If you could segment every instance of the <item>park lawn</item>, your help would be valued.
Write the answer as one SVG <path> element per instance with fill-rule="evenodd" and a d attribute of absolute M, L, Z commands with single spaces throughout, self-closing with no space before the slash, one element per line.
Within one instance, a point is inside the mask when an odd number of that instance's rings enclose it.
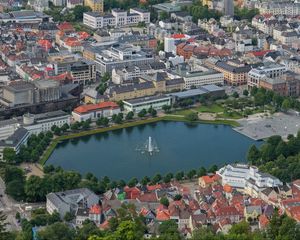
<path fill-rule="evenodd" d="M 219 113 L 224 111 L 224 108 L 221 106 L 217 104 L 211 104 L 213 105 L 203 106 L 203 105 L 197 108 L 197 111 L 200 112 L 215 113 Z"/>
<path fill-rule="evenodd" d="M 196 111 L 197 111 L 197 109 L 189 108 L 191 109 L 178 110 L 171 113 L 172 115 L 176 115 L 187 116 L 187 115 Z"/>
<path fill-rule="evenodd" d="M 223 113 L 217 114 L 217 118 L 221 118 L 236 119 L 241 119 L 243 117 L 240 113 L 236 112 L 232 112 L 232 113 L 231 115 L 227 113 Z"/>

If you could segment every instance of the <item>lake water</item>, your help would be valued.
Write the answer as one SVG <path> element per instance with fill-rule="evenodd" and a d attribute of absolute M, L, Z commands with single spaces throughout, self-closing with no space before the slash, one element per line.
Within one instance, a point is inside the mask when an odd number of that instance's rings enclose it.
<path fill-rule="evenodd" d="M 160 122 L 112 131 L 73 139 L 64 141 L 58 144 L 46 164 L 52 164 L 55 166 L 60 166 L 66 170 L 74 170 L 84 174 L 90 171 L 98 177 L 109 176 L 111 179 L 118 180 L 122 179 L 127 180 L 133 177 L 141 178 L 145 176 L 153 177 L 156 173 L 165 174 L 170 172 L 187 171 L 193 169 L 198 169 L 203 166 L 208 168 L 214 164 L 221 166 L 228 163 L 245 161 L 247 150 L 253 144 L 260 145 L 262 142 L 256 142 L 234 131 L 230 126 L 206 124 L 191 124 L 180 122 L 167 122 Z M 151 156 L 147 154 L 143 154 L 136 149 L 148 140 L 149 135 L 154 139 L 160 151 Z"/>

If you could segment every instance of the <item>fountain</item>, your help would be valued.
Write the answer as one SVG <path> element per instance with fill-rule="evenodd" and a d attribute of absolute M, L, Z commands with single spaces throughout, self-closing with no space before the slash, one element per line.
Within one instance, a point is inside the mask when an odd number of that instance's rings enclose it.
<path fill-rule="evenodd" d="M 155 153 L 159 152 L 159 149 L 156 143 L 152 138 L 153 137 L 149 136 L 145 143 L 140 146 L 139 146 L 135 149 L 143 154 L 146 153 L 147 153 L 151 156 Z"/>

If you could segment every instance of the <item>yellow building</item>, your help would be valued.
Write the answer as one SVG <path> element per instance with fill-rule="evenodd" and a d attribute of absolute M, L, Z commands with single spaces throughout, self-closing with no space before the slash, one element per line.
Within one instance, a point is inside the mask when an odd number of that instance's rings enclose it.
<path fill-rule="evenodd" d="M 84 3 L 85 6 L 89 6 L 92 10 L 94 12 L 98 12 L 103 13 L 104 11 L 104 0 L 85 0 Z"/>
<path fill-rule="evenodd" d="M 202 5 L 204 6 L 208 6 L 210 8 L 212 5 L 212 0 L 202 0 Z"/>

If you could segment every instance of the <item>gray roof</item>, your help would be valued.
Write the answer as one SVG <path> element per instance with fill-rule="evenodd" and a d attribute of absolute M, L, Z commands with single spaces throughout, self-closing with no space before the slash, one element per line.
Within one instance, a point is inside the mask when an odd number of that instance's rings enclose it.
<path fill-rule="evenodd" d="M 225 69 L 227 71 L 235 73 L 246 73 L 250 71 L 251 70 L 251 66 L 249 65 L 244 66 L 240 67 L 233 66 L 227 63 L 228 62 L 218 61 L 215 65 L 220 68 Z"/>
<path fill-rule="evenodd" d="M 9 147 L 16 147 L 24 137 L 28 134 L 28 130 L 24 128 L 21 127 L 16 130 L 13 135 L 10 136 L 5 140 L 0 141 L 0 146 Z"/>
<path fill-rule="evenodd" d="M 147 97 L 137 98 L 129 100 L 123 101 L 131 104 L 135 104 L 151 101 L 153 101 L 165 99 L 171 98 L 165 95 L 154 95 L 156 96 L 151 96 Z"/>
<path fill-rule="evenodd" d="M 205 91 L 199 88 L 195 89 L 193 89 L 185 91 L 168 94 L 171 96 L 173 96 L 179 98 L 186 98 L 193 97 L 205 94 L 208 92 L 206 91 Z"/>

